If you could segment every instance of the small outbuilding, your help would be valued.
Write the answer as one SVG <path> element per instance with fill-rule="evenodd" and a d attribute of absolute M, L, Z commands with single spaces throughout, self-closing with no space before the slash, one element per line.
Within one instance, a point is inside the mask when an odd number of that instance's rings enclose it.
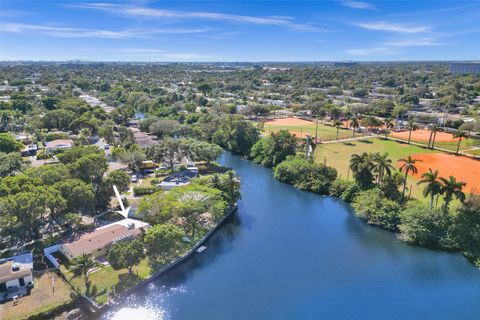
<path fill-rule="evenodd" d="M 29 252 L 8 258 L 0 259 L 0 301 L 8 300 L 16 296 L 21 296 L 27 294 L 28 288 L 33 285 L 33 278 L 32 274 L 33 266 L 33 254 Z"/>

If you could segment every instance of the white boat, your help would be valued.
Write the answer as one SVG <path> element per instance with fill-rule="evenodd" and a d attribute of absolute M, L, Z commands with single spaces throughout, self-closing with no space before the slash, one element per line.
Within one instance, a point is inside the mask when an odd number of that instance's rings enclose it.
<path fill-rule="evenodd" d="M 207 249 L 207 247 L 205 246 L 199 246 L 201 247 L 197 248 L 196 252 L 199 253 L 201 253 Z"/>

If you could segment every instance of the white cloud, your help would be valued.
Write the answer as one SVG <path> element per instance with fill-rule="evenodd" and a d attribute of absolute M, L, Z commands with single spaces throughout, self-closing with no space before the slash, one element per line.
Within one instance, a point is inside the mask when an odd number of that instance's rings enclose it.
<path fill-rule="evenodd" d="M 431 28 L 426 26 L 413 26 L 409 25 L 392 23 L 384 21 L 380 21 L 376 22 L 367 22 L 355 24 L 362 28 L 370 30 L 387 31 L 391 32 L 411 34 L 418 33 L 424 33 L 428 32 Z"/>
<path fill-rule="evenodd" d="M 411 39 L 395 41 L 385 42 L 384 44 L 388 46 L 397 47 L 409 47 L 428 46 L 435 46 L 442 45 L 442 43 L 438 42 L 434 39 L 430 38 L 422 38 L 420 39 Z"/>
<path fill-rule="evenodd" d="M 146 37 L 158 34 L 182 34 L 199 33 L 208 31 L 210 29 L 203 29 L 199 28 L 195 29 L 150 29 L 146 30 L 132 29 L 119 30 L 119 31 L 93 29 L 76 28 L 41 25 L 36 25 L 16 23 L 5 23 L 0 25 L 0 32 L 21 33 L 34 33 L 51 36 L 70 38 L 103 38 L 118 39 L 129 38 Z"/>
<path fill-rule="evenodd" d="M 375 9 L 375 6 L 367 2 L 350 0 L 343 0 L 345 1 L 340 1 L 342 5 L 350 8 L 357 9 Z"/>
<path fill-rule="evenodd" d="M 443 45 L 443 43 L 438 42 L 434 39 L 430 38 L 421 38 L 419 39 L 405 39 L 393 41 L 382 42 L 373 47 L 367 48 L 358 48 L 345 50 L 346 53 L 352 55 L 388 55 L 397 54 L 401 52 L 397 51 L 401 48 L 415 47 L 430 46 L 434 46 Z"/>
<path fill-rule="evenodd" d="M 188 12 L 170 10 L 158 9 L 141 6 L 121 5 L 117 4 L 99 3 L 72 5 L 70 7 L 77 7 L 81 8 L 99 10 L 126 17 L 145 18 L 156 19 L 160 18 L 167 19 L 197 19 L 216 20 L 240 23 L 262 25 L 282 26 L 294 30 L 308 32 L 326 31 L 325 30 L 309 24 L 294 23 L 292 17 L 262 17 L 221 13 L 196 11 Z"/>

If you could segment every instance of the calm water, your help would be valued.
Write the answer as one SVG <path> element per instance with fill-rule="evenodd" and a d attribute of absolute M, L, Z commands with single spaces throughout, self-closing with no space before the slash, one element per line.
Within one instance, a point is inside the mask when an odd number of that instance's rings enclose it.
<path fill-rule="evenodd" d="M 431 251 L 406 245 L 390 233 L 364 224 L 352 215 L 348 206 L 339 200 L 299 191 L 274 179 L 270 170 L 227 154 L 222 159 L 222 163 L 233 168 L 241 175 L 243 200 L 239 204 L 238 211 L 227 224 L 216 233 L 207 244 L 208 249 L 181 267 L 129 297 L 124 306 L 105 315 L 105 319 L 372 319 L 480 319 L 480 273 L 460 255 Z"/>

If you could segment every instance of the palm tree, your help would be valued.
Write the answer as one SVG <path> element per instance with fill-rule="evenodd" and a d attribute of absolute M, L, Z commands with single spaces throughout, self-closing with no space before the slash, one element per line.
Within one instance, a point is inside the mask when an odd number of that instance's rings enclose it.
<path fill-rule="evenodd" d="M 217 173 L 216 173 L 212 175 L 210 180 L 208 184 L 212 187 L 217 189 L 221 190 L 221 186 L 222 182 L 221 183 L 220 175 Z"/>
<path fill-rule="evenodd" d="M 465 182 L 457 181 L 454 176 L 449 176 L 448 179 L 441 177 L 440 179 L 442 183 L 442 187 L 441 192 L 444 196 L 444 209 L 447 213 L 449 204 L 454 196 L 462 202 L 465 200 L 465 193 L 461 191 L 466 184 Z"/>
<path fill-rule="evenodd" d="M 369 167 L 371 163 L 371 159 L 369 154 L 365 152 L 360 155 L 358 154 L 354 154 L 351 156 L 350 163 L 350 167 L 352 171 L 352 172 L 357 173 L 366 168 L 367 167 Z"/>
<path fill-rule="evenodd" d="M 388 137 L 389 130 L 393 128 L 395 125 L 392 119 L 393 118 L 386 118 L 384 123 L 385 129 L 385 139 L 389 138 Z"/>
<path fill-rule="evenodd" d="M 436 124 L 435 124 L 430 127 L 430 135 L 428 145 L 429 148 L 433 149 L 434 147 L 437 131 L 441 128 Z"/>
<path fill-rule="evenodd" d="M 409 143 L 410 145 L 411 139 L 412 131 L 415 131 L 420 128 L 419 127 L 414 121 L 414 119 L 409 119 L 406 127 L 409 131 L 408 145 Z"/>
<path fill-rule="evenodd" d="M 417 174 L 418 170 L 416 166 L 415 167 L 416 162 L 422 162 L 422 160 L 416 159 L 412 159 L 410 155 L 405 159 L 399 159 L 398 161 L 403 163 L 400 168 L 399 171 L 404 173 L 405 175 L 403 190 L 402 194 L 405 199 L 405 195 L 407 180 L 409 172 L 412 172 L 412 174 Z"/>
<path fill-rule="evenodd" d="M 349 125 L 353 130 L 353 140 L 355 137 L 356 131 L 357 130 L 355 129 L 360 127 L 360 123 L 356 116 L 352 117 Z"/>
<path fill-rule="evenodd" d="M 458 138 L 457 148 L 456 153 L 458 156 L 460 145 L 460 144 L 463 138 L 468 139 L 468 135 L 466 131 L 462 130 L 458 130 L 453 134 L 453 138 Z"/>
<path fill-rule="evenodd" d="M 83 253 L 82 255 L 76 258 L 72 261 L 72 263 L 69 268 L 73 273 L 75 278 L 76 277 L 83 276 L 85 284 L 86 292 L 87 294 L 89 290 L 88 274 L 88 271 L 93 268 L 97 266 L 97 262 L 96 262 L 91 254 L 87 254 Z"/>
<path fill-rule="evenodd" d="M 333 124 L 336 128 L 336 140 L 339 140 L 339 130 L 342 124 L 342 122 L 341 121 L 337 119 L 338 120 L 335 120 Z"/>
<path fill-rule="evenodd" d="M 352 154 L 350 161 L 350 168 L 358 185 L 362 188 L 368 188 L 372 187 L 373 174 L 372 171 L 373 164 L 372 155 L 365 152 L 360 155 L 356 154 Z"/>
<path fill-rule="evenodd" d="M 241 198 L 240 191 L 240 179 L 238 175 L 232 170 L 231 170 L 227 172 L 226 173 L 223 182 L 223 187 L 227 194 L 229 205 L 233 205 L 237 200 Z"/>
<path fill-rule="evenodd" d="M 392 163 L 392 160 L 388 158 L 388 153 L 381 154 L 379 153 L 374 153 L 372 159 L 372 170 L 377 176 L 377 183 L 378 185 L 381 181 L 385 173 L 390 177 L 391 173 L 394 168 L 391 163 Z"/>
<path fill-rule="evenodd" d="M 433 206 L 433 202 L 434 202 L 435 195 L 440 194 L 442 187 L 442 186 L 439 179 L 439 174 L 438 170 L 433 171 L 430 167 L 429 171 L 422 174 L 422 180 L 418 181 L 418 185 L 422 184 L 426 184 L 425 188 L 423 190 L 423 194 L 426 198 L 429 194 L 431 198 L 430 201 L 430 210 Z"/>

